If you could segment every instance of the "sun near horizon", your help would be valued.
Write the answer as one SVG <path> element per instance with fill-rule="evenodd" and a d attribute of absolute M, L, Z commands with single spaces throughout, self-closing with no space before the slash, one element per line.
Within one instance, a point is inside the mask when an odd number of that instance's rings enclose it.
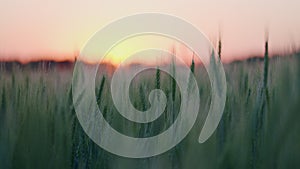
<path fill-rule="evenodd" d="M 48 3 L 32 0 L 24 1 L 12 1 L 4 0 L 0 2 L 0 60 L 27 62 L 37 60 L 46 60 L 48 59 L 57 61 L 68 60 L 74 60 L 76 55 L 91 36 L 105 25 L 119 18 L 137 13 L 150 12 L 155 12 L 164 13 L 177 16 L 189 22 L 195 26 L 207 36 L 213 43 L 217 43 L 219 36 L 222 40 L 222 61 L 227 62 L 238 59 L 244 59 L 251 56 L 262 56 L 264 51 L 265 31 L 266 26 L 269 30 L 270 36 L 269 42 L 270 48 L 270 55 L 288 52 L 295 49 L 299 49 L 300 43 L 300 15 L 298 15 L 298 6 L 300 6 L 300 1 L 293 0 L 288 2 L 277 0 L 254 1 L 236 0 L 224 1 L 226 0 L 196 1 L 192 0 L 184 1 L 161 1 L 155 0 L 151 1 L 121 1 L 111 0 L 83 2 L 79 1 L 60 1 L 56 0 L 47 2 Z M 118 63 L 134 50 L 144 47 L 148 47 L 154 44 L 164 49 L 174 47 L 169 42 L 167 47 L 159 38 L 154 42 L 150 42 L 146 39 L 141 41 L 127 43 L 112 51 L 108 58 L 114 65 Z"/>

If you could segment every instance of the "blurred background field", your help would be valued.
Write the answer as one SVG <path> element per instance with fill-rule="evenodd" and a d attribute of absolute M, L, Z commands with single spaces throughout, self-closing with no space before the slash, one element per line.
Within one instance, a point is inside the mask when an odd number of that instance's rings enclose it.
<path fill-rule="evenodd" d="M 300 53 L 287 56 L 270 58 L 267 80 L 268 84 L 264 87 L 264 61 L 260 58 L 234 62 L 224 65 L 227 82 L 227 100 L 222 120 L 212 137 L 202 145 L 197 142 L 198 138 L 210 105 L 210 82 L 203 66 L 196 64 L 194 68 L 194 73 L 198 83 L 201 100 L 199 113 L 196 123 L 186 138 L 174 148 L 163 154 L 154 157 L 142 159 L 132 159 L 120 157 L 107 152 L 92 142 L 82 129 L 76 117 L 72 102 L 71 84 L 72 80 L 73 63 L 38 62 L 34 64 L 22 65 L 14 62 L 0 63 L 0 169 L 18 168 L 27 169 L 35 168 L 86 169 L 132 169 L 136 168 L 177 169 L 191 169 L 200 168 L 211 169 L 220 168 L 224 169 L 241 168 L 300 168 L 300 95 Z M 180 91 L 172 83 L 172 79 L 166 73 L 153 70 L 139 74 L 132 83 L 130 93 L 132 103 L 138 110 L 146 110 L 150 106 L 147 100 L 149 92 L 153 89 L 159 87 L 167 94 L 168 105 L 163 115 L 155 122 L 143 125 L 131 123 L 120 116 L 113 105 L 109 88 L 111 71 L 113 71 L 113 67 L 104 64 L 103 71 L 97 75 L 95 94 L 99 102 L 99 106 L 108 122 L 117 130 L 128 135 L 144 137 L 162 132 L 171 125 L 178 112 L 180 100 Z"/>

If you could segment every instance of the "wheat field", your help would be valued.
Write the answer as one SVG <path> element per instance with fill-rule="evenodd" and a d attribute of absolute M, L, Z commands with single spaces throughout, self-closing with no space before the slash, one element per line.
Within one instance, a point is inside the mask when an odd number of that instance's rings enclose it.
<path fill-rule="evenodd" d="M 300 164 L 300 76 L 300 54 L 286 56 L 270 58 L 267 71 L 267 78 L 264 72 L 264 62 L 260 60 L 248 60 L 224 64 L 227 82 L 227 98 L 224 112 L 221 122 L 211 138 L 201 145 L 197 141 L 210 105 L 210 82 L 204 67 L 196 64 L 191 66 L 198 84 L 201 100 L 198 118 L 193 128 L 186 138 L 175 147 L 167 152 L 151 158 L 133 159 L 121 157 L 112 154 L 99 147 L 86 135 L 78 121 L 73 107 L 71 87 L 72 77 L 72 67 L 67 69 L 52 67 L 45 69 L 41 66 L 32 67 L 15 63 L 7 64 L 1 62 L 0 73 L 0 169 L 42 169 L 46 168 L 71 169 L 151 169 L 196 169 L 200 168 L 211 169 L 232 169 L 295 168 L 299 168 Z M 133 80 L 130 89 L 131 102 L 137 109 L 142 111 L 147 110 L 150 106 L 147 98 L 151 89 L 160 88 L 166 93 L 168 104 L 163 114 L 156 122 L 144 124 L 131 123 L 120 116 L 113 104 L 110 92 L 110 76 L 104 72 L 97 74 L 95 94 L 101 111 L 112 127 L 125 134 L 136 137 L 146 137 L 158 134 L 168 128 L 176 118 L 180 103 L 180 91 L 170 76 L 163 72 L 156 70 L 150 70 L 139 75 Z"/>

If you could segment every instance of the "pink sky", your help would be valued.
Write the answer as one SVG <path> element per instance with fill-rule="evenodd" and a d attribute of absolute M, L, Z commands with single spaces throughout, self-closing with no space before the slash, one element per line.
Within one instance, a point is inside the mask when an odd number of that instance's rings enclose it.
<path fill-rule="evenodd" d="M 183 18 L 196 26 L 206 34 L 212 41 L 216 41 L 220 27 L 221 28 L 223 44 L 223 57 L 226 60 L 239 59 L 252 55 L 262 55 L 265 35 L 265 28 L 268 27 L 270 34 L 270 53 L 288 52 L 292 46 L 300 46 L 300 13 L 299 8 L 300 4 L 300 0 L 290 0 L 286 1 L 280 0 L 202 0 L 146 0 L 107 0 L 83 1 L 70 0 L 64 1 L 54 0 L 50 1 L 30 0 L 25 1 L 13 0 L 0 0 L 0 60 L 7 59 L 14 59 L 27 60 L 44 58 L 45 59 L 67 59 L 66 56 L 73 56 L 75 51 L 79 50 L 93 33 L 106 24 L 121 17 L 137 13 L 146 12 L 159 12 L 171 14 Z"/>

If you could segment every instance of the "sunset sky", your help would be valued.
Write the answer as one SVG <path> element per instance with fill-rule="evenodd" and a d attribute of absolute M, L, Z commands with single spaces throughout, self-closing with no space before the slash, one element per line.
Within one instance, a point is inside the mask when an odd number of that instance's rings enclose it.
<path fill-rule="evenodd" d="M 216 42 L 220 27 L 223 44 L 223 60 L 241 59 L 253 55 L 262 55 L 263 51 L 266 26 L 269 30 L 270 42 L 270 53 L 287 52 L 294 46 L 300 46 L 300 0 L 289 0 L 285 1 L 281 0 L 224 0 L 151 0 L 98 0 L 92 1 L 66 0 L 62 1 L 58 0 L 47 1 L 35 0 L 20 1 L 18 0 L 0 0 L 0 60 L 16 59 L 23 61 L 42 59 L 52 59 L 59 60 L 70 59 L 74 56 L 74 52 L 79 51 L 90 36 L 103 26 L 116 19 L 129 15 L 145 12 L 160 12 L 174 15 L 183 18 L 191 23 L 204 33 L 214 42 Z"/>

